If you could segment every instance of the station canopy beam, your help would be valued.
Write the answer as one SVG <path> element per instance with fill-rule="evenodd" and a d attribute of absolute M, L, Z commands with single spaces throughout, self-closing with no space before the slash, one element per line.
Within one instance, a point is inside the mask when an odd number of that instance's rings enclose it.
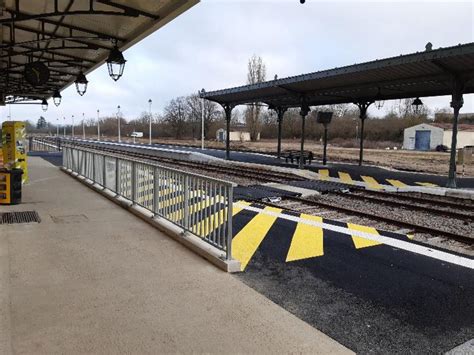
<path fill-rule="evenodd" d="M 87 74 L 104 64 L 115 45 L 122 52 L 163 26 L 196 4 L 200 0 L 167 0 L 159 1 L 137 0 L 0 0 L 0 104 L 10 103 L 41 102 L 52 97 L 55 90 L 61 91 L 73 83 L 80 72 Z M 30 63 L 40 62 L 45 65 L 49 73 L 48 81 L 34 86 L 24 78 L 25 67 Z"/>
<path fill-rule="evenodd" d="M 360 108 L 360 117 L 363 124 L 366 117 L 367 107 L 375 101 L 450 95 L 453 99 L 452 106 L 454 110 L 453 123 L 456 128 L 459 110 L 462 105 L 462 94 L 474 93 L 474 43 L 462 44 L 451 47 L 435 49 L 428 42 L 425 51 L 327 70 L 321 71 L 254 84 L 215 91 L 206 91 L 201 93 L 201 97 L 220 104 L 233 106 L 245 104 L 263 103 L 272 108 L 300 108 L 338 104 L 354 103 Z M 450 169 L 448 186 L 455 187 L 455 145 L 451 156 Z M 360 165 L 363 158 L 363 141 L 360 148 Z M 456 142 L 456 129 L 453 128 L 453 142 Z M 301 97 L 305 98 L 302 106 Z"/>

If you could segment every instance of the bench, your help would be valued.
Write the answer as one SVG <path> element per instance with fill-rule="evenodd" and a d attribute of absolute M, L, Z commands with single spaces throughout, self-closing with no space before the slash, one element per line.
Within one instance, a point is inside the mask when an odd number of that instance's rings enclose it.
<path fill-rule="evenodd" d="M 312 151 L 303 151 L 303 155 L 300 154 L 302 153 L 298 150 L 288 150 L 281 153 L 285 160 L 287 164 L 290 160 L 292 164 L 296 159 L 296 161 L 299 165 L 299 161 L 302 156 L 303 162 L 303 164 L 306 164 L 307 160 L 310 165 L 314 157 Z"/>

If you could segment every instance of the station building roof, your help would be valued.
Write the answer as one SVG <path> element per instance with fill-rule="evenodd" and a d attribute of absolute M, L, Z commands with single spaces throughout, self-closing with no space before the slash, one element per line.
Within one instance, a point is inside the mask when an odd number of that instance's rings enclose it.
<path fill-rule="evenodd" d="M 198 0 L 23 0 L 0 0 L 0 92 L 7 103 L 32 99 L 49 98 L 55 88 L 61 90 L 72 84 L 81 70 L 85 75 L 103 64 L 115 44 L 122 51 L 130 47 L 153 32 L 157 30 L 200 1 Z M 41 85 L 33 86 L 24 80 L 24 64 L 36 61 L 43 62 L 49 70 L 49 80 Z"/>
<path fill-rule="evenodd" d="M 384 100 L 447 95 L 452 95 L 452 79 L 454 74 L 466 80 L 463 93 L 474 93 L 474 42 L 451 47 L 432 50 L 429 43 L 425 51 L 353 65 L 268 81 L 261 83 L 202 93 L 201 97 L 223 104 L 237 105 L 260 102 L 277 107 L 300 107 L 303 96 L 309 106 L 315 106 L 377 100 Z"/>

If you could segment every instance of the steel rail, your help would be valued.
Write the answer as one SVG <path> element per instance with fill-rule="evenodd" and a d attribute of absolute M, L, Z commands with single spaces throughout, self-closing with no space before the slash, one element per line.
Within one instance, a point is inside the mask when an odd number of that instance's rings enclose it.
<path fill-rule="evenodd" d="M 363 191 L 364 194 L 378 195 L 379 196 L 381 195 L 393 197 L 406 200 L 411 202 L 426 203 L 438 203 L 443 205 L 447 207 L 460 208 L 465 208 L 474 211 L 474 204 L 466 204 L 465 202 L 470 201 L 465 199 L 453 197 L 448 197 L 452 201 L 448 200 L 443 200 L 435 197 L 437 196 L 433 194 L 433 198 L 429 197 L 414 196 L 406 195 L 402 192 L 395 193 L 387 192 L 372 190 L 366 190 L 360 187 L 354 188 L 358 191 Z"/>
<path fill-rule="evenodd" d="M 346 193 L 338 191 L 334 191 L 330 193 L 342 196 L 355 199 L 387 204 L 388 205 L 399 207 L 404 207 L 408 209 L 422 211 L 439 214 L 440 215 L 448 216 L 463 220 L 467 220 L 469 221 L 474 219 L 474 215 L 467 213 L 463 213 L 455 211 L 441 209 L 430 206 L 423 206 L 414 204 L 410 204 L 407 202 L 397 201 L 390 199 L 386 199 L 382 197 L 376 197 L 371 195 Z M 439 201 L 433 200 L 426 200 L 418 203 L 436 203 Z M 388 197 L 393 198 L 398 198 L 397 195 L 388 194 L 387 198 Z"/>
<path fill-rule="evenodd" d="M 305 198 L 290 196 L 285 196 L 285 199 L 297 201 L 308 205 L 321 206 L 326 208 L 333 209 L 346 213 L 370 218 L 382 221 L 393 225 L 397 225 L 404 228 L 412 229 L 416 232 L 426 233 L 430 234 L 441 235 L 466 244 L 473 245 L 474 243 L 474 238 L 452 232 L 430 227 L 414 223 L 397 220 L 389 217 L 366 212 L 350 208 L 321 201 L 310 200 Z M 298 212 L 297 210 L 293 210 L 294 212 Z"/>

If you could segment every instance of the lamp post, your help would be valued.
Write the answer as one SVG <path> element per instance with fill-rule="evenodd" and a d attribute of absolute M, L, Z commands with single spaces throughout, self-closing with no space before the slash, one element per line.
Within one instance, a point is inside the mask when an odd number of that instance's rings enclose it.
<path fill-rule="evenodd" d="M 98 108 L 97 110 L 97 127 L 98 141 L 100 141 L 100 112 Z"/>
<path fill-rule="evenodd" d="M 121 130 L 120 113 L 120 108 L 121 108 L 119 104 L 117 107 L 117 112 L 118 128 L 118 141 L 120 144 L 121 140 Z"/>
<path fill-rule="evenodd" d="M 63 129 L 63 136 L 66 137 L 66 119 L 67 118 L 63 117 L 64 122 Z"/>
<path fill-rule="evenodd" d="M 151 109 L 152 101 L 151 99 L 148 100 L 149 106 L 149 145 L 153 144 L 152 143 L 152 113 Z"/>
<path fill-rule="evenodd" d="M 59 118 L 57 118 L 57 128 L 56 137 L 59 137 Z"/>
<path fill-rule="evenodd" d="M 86 114 L 82 113 L 82 125 L 83 135 L 83 139 L 84 141 L 86 137 L 85 132 L 85 115 Z"/>
<path fill-rule="evenodd" d="M 204 150 L 204 142 L 205 138 L 204 127 L 204 117 L 205 113 L 204 106 L 204 100 L 203 96 L 205 92 L 205 89 L 203 88 L 200 93 L 201 95 L 201 149 Z"/>
<path fill-rule="evenodd" d="M 71 135 L 74 140 L 74 115 L 72 115 L 72 126 Z"/>

